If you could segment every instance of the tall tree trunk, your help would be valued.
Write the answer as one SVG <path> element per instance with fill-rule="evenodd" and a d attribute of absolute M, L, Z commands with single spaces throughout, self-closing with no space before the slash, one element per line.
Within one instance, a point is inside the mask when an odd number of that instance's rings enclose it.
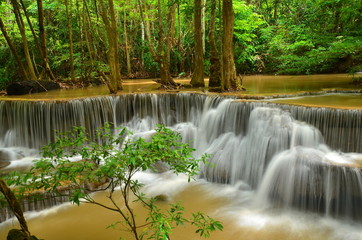
<path fill-rule="evenodd" d="M 1 31 L 6 40 L 11 51 L 13 55 L 20 70 L 20 72 L 24 80 L 28 80 L 28 76 L 24 66 L 18 54 L 17 53 L 16 49 L 10 38 L 7 33 L 5 26 L 1 18 L 0 19 L 0 25 Z"/>
<path fill-rule="evenodd" d="M 142 42 L 141 57 L 141 61 L 142 69 L 144 69 L 144 49 L 143 45 L 145 41 L 145 26 L 143 20 L 141 23 L 141 38 Z"/>
<path fill-rule="evenodd" d="M 279 0 L 275 0 L 273 6 L 273 17 L 275 25 L 277 24 L 278 18 L 278 14 Z"/>
<path fill-rule="evenodd" d="M 153 39 L 151 39 L 151 33 L 149 21 L 145 21 L 143 5 L 141 1 L 142 0 L 138 0 L 138 4 L 141 17 L 143 23 L 145 27 L 146 38 L 149 49 L 154 60 L 158 65 L 160 71 L 161 85 L 171 85 L 175 86 L 177 85 L 172 78 L 170 71 L 170 53 L 172 45 L 172 40 L 175 28 L 175 18 L 176 4 L 174 3 L 168 8 L 167 19 L 166 23 L 163 22 L 163 16 L 161 0 L 157 0 L 158 37 L 157 44 L 157 51 L 155 47 Z M 166 31 L 167 34 L 165 34 L 165 29 Z"/>
<path fill-rule="evenodd" d="M 190 83 L 194 87 L 204 87 L 204 63 L 203 48 L 203 44 L 202 11 L 202 0 L 194 0 L 194 31 L 195 51 L 194 72 Z"/>
<path fill-rule="evenodd" d="M 233 9 L 232 0 L 223 0 L 222 14 L 223 24 L 222 50 L 222 86 L 223 90 L 237 90 L 241 89 L 241 78 L 236 75 L 236 70 L 234 60 L 233 38 L 234 20 L 234 13 Z"/>
<path fill-rule="evenodd" d="M 19 0 L 21 5 L 28 24 L 33 36 L 35 44 L 39 52 L 43 62 L 43 68 L 46 73 L 51 80 L 55 80 L 54 74 L 52 72 L 50 68 L 49 62 L 47 58 L 46 59 L 47 55 L 44 53 L 40 43 L 37 35 L 34 29 L 33 25 L 31 21 L 26 7 L 23 0 Z M 41 14 L 43 15 L 42 12 Z"/>
<path fill-rule="evenodd" d="M 25 26 L 21 15 L 19 6 L 17 1 L 15 0 L 11 0 L 16 20 L 22 39 L 24 54 L 27 65 L 28 75 L 29 73 L 29 79 L 33 80 L 37 80 L 37 79 L 29 51 L 28 42 L 26 37 Z"/>
<path fill-rule="evenodd" d="M 41 0 L 37 0 L 38 15 L 39 33 L 41 49 L 41 52 L 45 66 L 45 68 L 46 72 L 51 80 L 55 80 L 55 77 L 52 72 L 50 66 L 49 62 L 47 49 L 46 44 L 46 37 L 44 25 L 44 20 L 43 1 Z"/>
<path fill-rule="evenodd" d="M 210 27 L 209 34 L 210 56 L 210 66 L 209 70 L 210 74 L 209 79 L 209 87 L 221 87 L 221 81 L 220 62 L 219 55 L 216 43 L 215 35 L 216 13 L 216 0 L 211 0 L 211 14 Z"/>
<path fill-rule="evenodd" d="M 126 63 L 127 69 L 127 73 L 129 77 L 132 73 L 131 69 L 130 52 L 129 50 L 130 48 L 128 44 L 127 24 L 127 19 L 125 7 L 124 6 L 123 13 L 123 31 L 125 47 Z"/>
<path fill-rule="evenodd" d="M 67 18 L 67 22 L 69 41 L 69 51 L 70 69 L 70 73 L 71 79 L 74 83 L 75 79 L 74 66 L 73 47 L 73 42 L 72 29 L 71 18 L 71 14 L 69 10 L 69 1 L 67 0 L 65 0 L 66 14 Z"/>
<path fill-rule="evenodd" d="M 92 32 L 93 32 L 92 25 L 92 20 L 91 20 L 89 11 L 88 6 L 86 0 L 83 0 L 83 8 L 82 15 L 84 30 L 84 34 L 86 42 L 87 48 L 89 54 L 90 64 L 92 66 L 94 66 L 95 56 L 96 58 L 95 54 L 96 48 L 93 41 L 93 37 Z"/>
<path fill-rule="evenodd" d="M 118 49 L 118 35 L 117 26 L 114 8 L 114 0 L 108 0 L 108 12 L 105 7 L 104 0 L 100 0 L 100 13 L 106 28 L 108 43 L 108 62 L 110 69 L 110 76 L 108 77 L 103 73 L 102 76 L 106 83 L 111 93 L 115 93 L 119 90 L 123 90 L 122 89 L 119 58 Z"/>
<path fill-rule="evenodd" d="M 206 49 L 206 43 L 205 45 L 206 41 L 206 8 L 207 0 L 202 0 L 201 5 L 202 6 L 201 10 L 201 14 L 202 30 L 202 38 L 203 52 L 205 55 Z"/>
<path fill-rule="evenodd" d="M 4 180 L 0 178 L 0 192 L 2 192 L 14 214 L 18 220 L 22 231 L 27 237 L 27 240 L 29 240 L 31 239 L 31 235 L 28 228 L 26 221 L 24 217 L 22 209 L 14 194 L 7 185 Z"/>
<path fill-rule="evenodd" d="M 171 76 L 170 68 L 171 66 L 171 50 L 174 44 L 175 29 L 176 21 L 176 9 L 177 5 L 174 1 L 170 7 L 167 16 L 167 24 L 166 22 L 167 35 L 165 35 L 166 43 L 166 49 L 165 56 L 167 64 L 167 69 L 170 73 L 171 81 L 175 84 Z M 160 41 L 159 44 L 161 44 Z"/>

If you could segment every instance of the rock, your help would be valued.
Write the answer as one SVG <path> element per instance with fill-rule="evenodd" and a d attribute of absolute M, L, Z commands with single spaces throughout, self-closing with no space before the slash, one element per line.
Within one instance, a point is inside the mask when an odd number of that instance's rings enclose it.
<path fill-rule="evenodd" d="M 12 229 L 8 232 L 7 239 L 8 240 L 27 240 L 27 236 L 26 235 L 22 230 L 18 229 Z M 30 240 L 40 240 L 37 237 L 33 236 L 31 236 Z"/>
<path fill-rule="evenodd" d="M 5 161 L 18 160 L 26 156 L 20 151 L 15 151 L 12 149 L 0 149 L 0 161 Z"/>
<path fill-rule="evenodd" d="M 168 171 L 169 170 L 169 166 L 165 163 L 161 161 L 158 161 L 154 163 L 153 166 L 154 170 L 158 173 L 163 173 Z"/>
<path fill-rule="evenodd" d="M 0 160 L 0 169 L 5 167 L 9 165 L 10 165 L 10 161 L 8 161 Z"/>
<path fill-rule="evenodd" d="M 160 194 L 154 197 L 157 201 L 165 202 L 170 201 L 170 197 L 164 194 Z"/>
<path fill-rule="evenodd" d="M 10 83 L 7 87 L 7 95 L 21 95 L 34 93 L 47 91 L 49 90 L 60 89 L 60 85 L 57 83 L 50 81 L 20 81 L 22 82 L 18 82 Z"/>

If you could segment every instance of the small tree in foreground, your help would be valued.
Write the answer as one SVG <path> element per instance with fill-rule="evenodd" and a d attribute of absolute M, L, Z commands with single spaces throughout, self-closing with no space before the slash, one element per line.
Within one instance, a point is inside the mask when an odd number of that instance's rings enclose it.
<path fill-rule="evenodd" d="M 42 191 L 57 192 L 61 194 L 65 194 L 64 187 L 74 203 L 79 204 L 83 202 L 97 205 L 120 214 L 121 221 L 114 224 L 121 224 L 132 233 L 135 239 L 170 239 L 169 235 L 175 227 L 188 223 L 197 227 L 196 233 L 204 237 L 208 237 L 211 231 L 224 229 L 221 223 L 200 212 L 194 213 L 190 219 L 184 217 L 184 209 L 180 203 L 170 204 L 168 210 L 161 210 L 155 203 L 157 199 L 146 197 L 142 192 L 142 184 L 133 178 L 136 172 L 148 170 L 156 171 L 155 164 L 161 161 L 165 164 L 176 174 L 186 174 L 190 179 L 198 173 L 200 161 L 206 163 L 207 155 L 199 159 L 193 158 L 191 154 L 195 149 L 189 147 L 188 143 L 183 143 L 180 134 L 162 126 L 158 126 L 156 131 L 148 141 L 142 138 L 126 137 L 130 134 L 124 128 L 117 134 L 113 134 L 108 123 L 106 126 L 97 132 L 97 142 L 90 139 L 83 128 L 76 127 L 70 132 L 59 135 L 54 142 L 43 148 L 43 159 L 36 161 L 30 172 L 23 174 L 13 174 L 8 183 L 18 186 L 16 191 L 20 194 L 27 192 Z M 143 224 L 139 224 L 131 205 L 133 201 L 139 202 L 148 212 L 148 216 Z M 90 193 L 95 191 L 106 191 L 109 201 L 108 205 L 95 200 Z M 82 161 L 71 162 L 68 158 L 81 155 Z M 122 196 L 115 194 L 118 188 Z"/>

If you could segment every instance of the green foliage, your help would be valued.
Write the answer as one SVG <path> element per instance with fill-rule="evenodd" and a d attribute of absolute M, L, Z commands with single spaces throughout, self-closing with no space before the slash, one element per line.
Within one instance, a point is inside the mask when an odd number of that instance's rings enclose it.
<path fill-rule="evenodd" d="M 235 19 L 234 35 L 235 41 L 235 47 L 236 67 L 239 72 L 254 71 L 258 71 L 258 54 L 256 46 L 258 42 L 256 42 L 258 31 L 265 23 L 261 16 L 255 12 L 255 7 L 247 4 L 243 2 L 239 3 L 234 3 Z"/>
<path fill-rule="evenodd" d="M 235 0 L 233 3 L 235 15 L 234 44 L 234 52 L 236 68 L 239 73 L 253 73 L 304 74 L 316 73 L 349 72 L 361 64 L 362 21 L 360 15 L 362 11 L 362 2 L 354 0 L 326 0 L 250 1 Z M 98 77 L 98 71 L 109 72 L 108 64 L 107 37 L 102 17 L 99 13 L 99 1 L 91 1 L 69 0 L 73 38 L 75 74 L 77 79 L 87 81 Z M 138 8 L 138 0 L 116 0 L 115 8 L 118 21 L 120 64 L 125 73 L 126 66 L 125 35 L 127 36 L 133 76 L 148 76 L 157 77 L 159 73 L 158 65 L 152 56 L 145 37 L 145 27 L 142 27 L 140 12 Z M 50 67 L 58 79 L 66 79 L 70 77 L 69 47 L 69 36 L 64 1 L 56 0 L 43 0 L 46 36 Z M 175 19 L 175 34 L 171 36 L 172 46 L 170 61 L 171 73 L 176 76 L 181 72 L 189 73 L 193 67 L 194 44 L 193 33 L 193 1 L 174 1 L 168 0 L 161 3 L 162 24 L 165 30 L 168 9 L 172 3 L 178 3 Z M 6 83 L 19 80 L 19 70 L 2 34 L 0 34 L 0 88 L 4 88 Z M 22 39 L 9 1 L 2 1 L 0 5 L 0 15 L 20 58 L 24 58 Z M 159 36 L 157 1 L 141 0 L 144 6 L 143 12 L 146 20 L 150 25 L 151 40 L 156 49 Z M 38 76 L 45 76 L 41 56 L 23 11 L 21 11 L 25 26 L 26 35 L 32 59 Z M 37 1 L 24 0 L 31 21 L 37 36 L 39 35 Z M 210 50 L 207 37 L 209 32 L 210 14 L 210 1 L 206 1 L 205 18 L 205 66 L 210 65 L 207 59 Z M 217 3 L 216 38 L 219 50 L 222 28 L 221 10 Z"/>
<path fill-rule="evenodd" d="M 355 12 L 351 12 L 351 8 L 362 9 L 362 4 L 350 1 L 329 0 L 331 1 L 289 1 L 288 3 L 276 5 L 277 13 L 273 7 L 267 11 L 266 6 L 261 6 L 261 10 L 268 21 L 270 25 L 260 30 L 260 45 L 257 46 L 258 51 L 262 53 L 263 61 L 265 65 L 265 69 L 269 72 L 284 74 L 304 74 L 319 73 L 348 72 L 355 66 L 361 64 L 361 43 L 362 39 L 361 24 Z M 277 19 L 272 18 L 276 13 Z"/>
<path fill-rule="evenodd" d="M 196 150 L 189 147 L 188 143 L 183 143 L 180 134 L 160 125 L 156 129 L 150 140 L 134 137 L 125 129 L 121 129 L 116 134 L 107 123 L 103 128 L 98 130 L 95 137 L 99 141 L 92 141 L 83 128 L 76 127 L 70 132 L 59 134 L 55 141 L 43 148 L 43 159 L 36 161 L 33 168 L 28 173 L 13 173 L 8 180 L 8 184 L 16 184 L 18 194 L 22 194 L 37 191 L 55 192 L 60 194 L 64 194 L 61 189 L 68 188 L 70 200 L 79 205 L 83 202 L 95 204 L 120 214 L 122 221 L 111 226 L 114 227 L 119 224 L 133 232 L 136 239 L 148 238 L 157 239 L 169 239 L 169 235 L 175 227 L 188 223 L 197 226 L 197 233 L 201 236 L 208 237 L 211 231 L 222 230 L 222 224 L 201 213 L 194 214 L 192 219 L 183 218 L 184 209 L 179 203 L 171 204 L 167 210 L 162 210 L 156 205 L 157 198 L 148 198 L 142 192 L 142 184 L 133 178 L 134 174 L 139 171 L 151 170 L 156 171 L 155 164 L 161 161 L 169 166 L 169 170 L 177 174 L 186 174 L 190 179 L 198 173 L 199 162 L 206 163 L 208 156 L 204 155 L 199 159 L 192 158 L 192 152 Z M 144 225 L 140 227 L 130 205 L 132 195 L 136 197 L 136 201 L 148 210 L 148 216 Z M 96 190 L 106 190 L 107 198 L 112 202 L 110 206 L 97 202 L 90 193 Z M 81 156 L 81 161 L 72 161 L 68 159 L 75 156 Z M 121 197 L 116 197 L 117 188 L 121 193 Z"/>

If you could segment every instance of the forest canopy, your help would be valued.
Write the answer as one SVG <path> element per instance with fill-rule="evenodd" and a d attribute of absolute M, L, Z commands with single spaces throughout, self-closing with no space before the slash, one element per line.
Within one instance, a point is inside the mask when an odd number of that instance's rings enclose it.
<path fill-rule="evenodd" d="M 211 54 L 223 52 L 224 35 L 228 32 L 223 23 L 228 15 L 223 15 L 223 10 L 230 2 L 234 13 L 233 26 L 233 49 L 236 73 L 241 75 L 257 73 L 274 74 L 305 74 L 362 71 L 362 2 L 358 0 L 250 0 L 246 1 L 236 0 L 203 0 L 199 1 L 173 0 L 26 0 L 2 0 L 0 7 L 0 89 L 4 89 L 7 84 L 12 81 L 45 79 L 80 83 L 85 86 L 102 81 L 108 82 L 115 89 L 122 89 L 121 84 L 112 85 L 112 79 L 158 77 L 163 75 L 162 79 L 168 79 L 172 83 L 172 77 L 183 76 L 191 76 L 201 64 L 206 77 L 211 73 L 210 65 L 215 59 Z M 201 31 L 195 31 L 196 27 L 201 25 Z M 200 17 L 200 24 L 194 21 Z M 201 41 L 196 40 L 201 37 Z"/>

